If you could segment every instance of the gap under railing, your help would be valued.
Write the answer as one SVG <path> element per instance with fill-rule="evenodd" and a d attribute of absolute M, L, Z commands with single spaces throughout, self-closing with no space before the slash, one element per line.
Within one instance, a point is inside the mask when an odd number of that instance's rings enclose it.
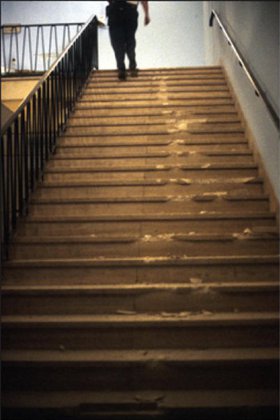
<path fill-rule="evenodd" d="M 27 214 L 30 194 L 34 191 L 37 184 L 42 178 L 46 162 L 54 151 L 56 147 L 57 137 L 65 130 L 66 122 L 72 111 L 76 100 L 81 93 L 83 87 L 93 69 L 98 69 L 98 21 L 95 16 L 90 18 L 48 71 L 44 75 L 16 112 L 7 122 L 1 131 L 0 162 L 0 221 L 1 243 L 1 260 L 6 260 L 8 256 L 8 247 L 19 218 Z"/>

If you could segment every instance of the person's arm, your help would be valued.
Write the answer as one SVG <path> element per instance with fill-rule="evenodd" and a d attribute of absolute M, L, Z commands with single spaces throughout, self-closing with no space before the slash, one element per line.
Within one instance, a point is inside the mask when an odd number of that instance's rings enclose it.
<path fill-rule="evenodd" d="M 151 19 L 150 20 L 149 9 L 149 5 L 147 0 L 145 0 L 141 1 L 141 2 L 144 12 L 144 24 L 147 25 L 150 23 Z"/>

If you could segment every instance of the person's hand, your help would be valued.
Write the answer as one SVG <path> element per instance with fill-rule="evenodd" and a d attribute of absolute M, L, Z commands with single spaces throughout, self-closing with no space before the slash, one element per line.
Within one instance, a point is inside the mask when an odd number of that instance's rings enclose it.
<path fill-rule="evenodd" d="M 151 20 L 149 16 L 150 15 L 146 15 L 144 19 L 144 24 L 145 26 L 149 24 Z"/>

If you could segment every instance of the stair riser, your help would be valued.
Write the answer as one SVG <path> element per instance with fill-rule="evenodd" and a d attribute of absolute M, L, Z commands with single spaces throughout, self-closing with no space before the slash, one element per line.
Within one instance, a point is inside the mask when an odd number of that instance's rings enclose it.
<path fill-rule="evenodd" d="M 129 326 L 122 325 L 121 321 L 115 325 L 108 324 L 99 327 L 94 325 L 86 327 L 86 325 L 74 327 L 70 325 L 65 327 L 59 325 L 59 321 L 50 325 L 41 325 L 30 327 L 8 327 L 2 321 L 2 348 L 6 350 L 12 349 L 49 350 L 58 350 L 62 347 L 66 350 L 83 350 L 140 349 L 185 349 L 194 348 L 198 349 L 211 348 L 217 348 L 217 342 L 220 348 L 233 347 L 231 348 L 278 346 L 278 326 L 271 323 L 248 325 L 236 323 L 223 325 L 219 324 L 197 325 L 192 327 L 183 325 L 178 321 L 172 322 L 170 326 L 164 326 L 164 316 L 161 327 L 148 323 L 145 327 L 134 323 Z"/>
<path fill-rule="evenodd" d="M 215 290 L 208 289 L 206 284 L 206 286 L 188 293 L 178 293 L 170 291 L 154 292 L 148 291 L 144 293 L 131 293 L 128 291 L 124 294 L 113 293 L 95 294 L 86 293 L 80 294 L 77 290 L 76 294 L 63 294 L 56 292 L 41 294 L 31 293 L 7 295 L 2 296 L 2 315 L 47 315 L 102 314 L 106 313 L 111 314 L 116 314 L 125 311 L 140 313 L 157 313 L 164 312 L 168 313 L 185 312 L 193 312 L 198 311 L 202 308 L 206 311 L 214 312 L 271 311 L 278 311 L 279 302 L 276 297 L 277 291 L 271 291 L 270 288 L 257 291 L 228 292 L 219 292 Z"/>
<path fill-rule="evenodd" d="M 248 200 L 242 201 L 234 201 L 216 200 L 212 202 L 199 202 L 189 201 L 181 202 L 179 201 L 155 203 L 146 202 L 134 203 L 109 203 L 81 204 L 52 204 L 30 205 L 30 216 L 59 216 L 63 213 L 64 216 L 84 216 L 109 215 L 124 214 L 128 215 L 133 214 L 157 213 L 162 213 L 167 214 L 171 213 L 194 212 L 199 212 L 204 211 L 213 212 L 217 211 L 229 214 L 233 212 L 236 214 L 241 213 L 245 205 L 248 211 L 269 211 L 269 205 L 268 201 L 264 199 L 263 201 Z"/>
<path fill-rule="evenodd" d="M 93 234 L 97 235 L 112 234 L 122 234 L 129 231 L 131 235 L 148 235 L 180 233 L 184 232 L 209 233 L 224 233 L 233 234 L 238 232 L 242 232 L 246 229 L 251 229 L 264 226 L 269 228 L 275 225 L 275 220 L 272 218 L 240 219 L 218 220 L 220 219 L 206 220 L 200 219 L 176 221 L 169 220 L 137 221 L 132 222 L 119 220 L 116 215 L 115 221 L 108 221 L 92 222 L 88 221 L 48 222 L 41 221 L 37 223 L 29 221 L 19 226 L 18 231 L 18 235 L 42 236 L 51 235 L 55 236 L 64 235 L 74 235 Z"/>
<path fill-rule="evenodd" d="M 28 243 L 28 238 L 26 244 L 17 244 L 11 247 L 10 257 L 17 259 L 32 259 L 75 258 L 110 257 L 123 258 L 127 257 L 164 256 L 175 255 L 182 256 L 186 255 L 190 256 L 214 256 L 218 255 L 229 256 L 233 255 L 246 256 L 258 254 L 261 255 L 278 255 L 279 251 L 279 242 L 277 239 L 273 240 L 246 240 L 220 241 L 190 241 L 168 240 L 146 241 L 144 237 L 142 241 L 134 241 L 130 243 L 91 243 L 87 244 L 79 243 L 68 243 L 58 244 L 54 243 L 48 244 L 36 244 Z"/>
<path fill-rule="evenodd" d="M 238 389 L 264 389 L 264 383 L 267 389 L 277 388 L 278 380 L 278 367 L 276 362 L 263 362 L 258 365 L 254 363 L 238 362 L 229 364 L 219 363 L 213 364 L 191 365 L 177 364 L 173 365 L 168 363 L 151 361 L 144 364 L 123 363 L 118 365 L 110 364 L 100 364 L 96 366 L 81 366 L 77 365 L 55 366 L 48 364 L 44 366 L 17 366 L 11 367 L 4 364 L 2 368 L 2 376 L 6 390 L 45 391 L 65 390 L 72 391 L 89 390 L 93 391 L 120 390 L 134 391 L 145 390 L 177 390 Z"/>
<path fill-rule="evenodd" d="M 254 262 L 240 264 L 236 263 L 228 264 L 210 264 L 207 266 L 194 263 L 180 266 L 168 265 L 149 267 L 149 263 L 140 265 L 133 265 L 125 267 L 119 266 L 117 262 L 115 265 L 105 264 L 102 268 L 102 259 L 99 266 L 86 266 L 81 262 L 78 266 L 65 264 L 58 267 L 48 264 L 30 268 L 22 266 L 18 268 L 5 268 L 5 280 L 11 284 L 21 285 L 22 284 L 34 285 L 43 284 L 79 284 L 83 285 L 92 284 L 119 284 L 154 283 L 163 282 L 189 283 L 191 278 L 198 278 L 207 281 L 233 282 L 246 280 L 248 282 L 258 281 L 262 280 L 275 281 L 279 278 L 279 270 L 277 264 L 258 264 Z"/>

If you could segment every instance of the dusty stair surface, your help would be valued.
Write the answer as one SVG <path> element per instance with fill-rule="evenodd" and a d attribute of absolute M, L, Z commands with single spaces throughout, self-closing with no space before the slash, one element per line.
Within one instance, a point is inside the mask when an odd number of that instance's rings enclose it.
<path fill-rule="evenodd" d="M 99 71 L 92 74 L 63 135 L 59 140 L 56 153 L 47 166 L 43 181 L 32 198 L 29 214 L 21 224 L 11 246 L 10 259 L 5 265 L 2 289 L 2 405 L 7 419 L 29 418 L 33 415 L 54 418 L 175 418 L 188 414 L 189 418 L 214 418 L 277 419 L 278 391 L 278 229 L 275 215 L 270 209 L 269 200 L 221 67 L 143 70 L 138 77 L 119 83 L 114 71 Z"/>

